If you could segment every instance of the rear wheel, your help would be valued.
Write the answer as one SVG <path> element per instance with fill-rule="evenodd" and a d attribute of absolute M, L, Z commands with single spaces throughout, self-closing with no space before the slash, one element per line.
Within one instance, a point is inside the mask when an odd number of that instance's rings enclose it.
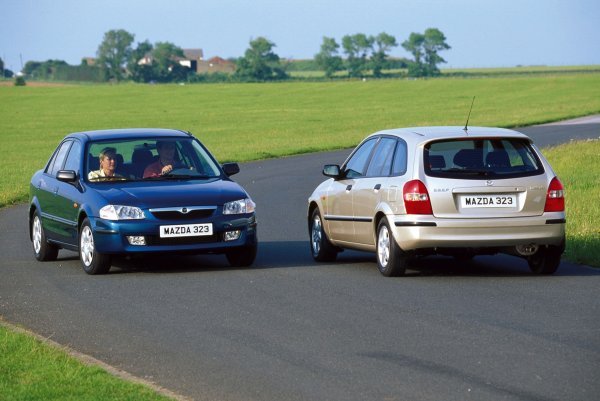
<path fill-rule="evenodd" d="M 47 242 L 40 216 L 36 209 L 31 225 L 32 243 L 35 257 L 39 261 L 52 261 L 56 260 L 59 248 Z"/>
<path fill-rule="evenodd" d="M 79 235 L 79 252 L 80 258 L 83 268 L 86 273 L 91 275 L 104 274 L 108 272 L 111 266 L 111 259 L 110 255 L 98 253 L 96 249 L 91 225 L 87 217 L 82 223 Z"/>
<path fill-rule="evenodd" d="M 399 276 L 404 275 L 406 269 L 408 256 L 400 248 L 393 237 L 388 223 L 386 218 L 383 218 L 378 225 L 377 236 L 377 262 L 380 273 L 387 277 Z"/>
<path fill-rule="evenodd" d="M 562 247 L 556 246 L 548 246 L 546 247 L 540 247 L 534 255 L 528 257 L 527 260 L 531 271 L 536 274 L 540 274 L 549 275 L 555 273 L 559 266 L 561 257 L 563 251 Z"/>
<path fill-rule="evenodd" d="M 324 230 L 321 216 L 318 208 L 315 208 L 311 216 L 309 231 L 310 235 L 311 254 L 316 261 L 323 262 L 331 262 L 336 259 L 338 251 L 330 242 Z"/>

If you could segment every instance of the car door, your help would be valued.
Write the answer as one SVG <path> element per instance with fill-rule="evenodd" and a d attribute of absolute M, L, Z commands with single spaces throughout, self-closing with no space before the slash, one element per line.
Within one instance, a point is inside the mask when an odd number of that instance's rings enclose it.
<path fill-rule="evenodd" d="M 55 215 L 57 223 L 59 241 L 73 245 L 76 245 L 78 240 L 77 221 L 79 208 L 82 202 L 82 188 L 78 180 L 75 182 L 64 182 L 57 180 L 58 191 L 56 192 L 54 201 L 56 209 Z M 70 148 L 64 166 L 59 170 L 66 170 L 75 171 L 78 178 L 81 177 L 82 165 L 82 147 L 79 141 L 75 140 Z"/>
<path fill-rule="evenodd" d="M 61 143 L 55 152 L 52 158 L 38 182 L 34 184 L 36 188 L 37 195 L 40 206 L 40 210 L 43 226 L 49 239 L 60 241 L 60 235 L 61 227 L 57 217 L 59 208 L 57 200 L 57 194 L 59 190 L 59 182 L 56 178 L 57 173 L 62 167 L 65 161 L 68 151 L 72 144 L 72 140 L 68 140 Z"/>
<path fill-rule="evenodd" d="M 373 220 L 378 206 L 381 200 L 382 194 L 386 193 L 388 185 L 388 180 L 391 170 L 397 139 L 389 137 L 382 137 L 377 144 L 366 171 L 365 177 L 358 179 L 352 189 L 352 193 L 354 232 L 354 241 L 360 244 L 375 245 L 375 229 Z"/>
<path fill-rule="evenodd" d="M 329 229 L 330 238 L 337 241 L 354 242 L 354 226 L 353 222 L 354 218 L 352 193 L 355 185 L 364 175 L 374 147 L 379 138 L 375 137 L 367 140 L 357 147 L 342 168 L 343 178 L 333 181 L 328 191 L 328 205 L 326 214 L 324 218 L 327 222 Z"/>

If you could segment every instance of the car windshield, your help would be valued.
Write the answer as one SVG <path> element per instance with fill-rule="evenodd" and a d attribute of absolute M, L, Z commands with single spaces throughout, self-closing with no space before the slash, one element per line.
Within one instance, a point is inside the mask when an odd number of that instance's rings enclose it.
<path fill-rule="evenodd" d="M 160 180 L 188 180 L 193 179 L 202 180 L 219 177 L 221 173 L 220 169 L 208 152 L 198 141 L 192 138 L 139 138 L 128 140 L 93 142 L 89 144 L 87 150 L 86 177 L 91 182 L 105 182 L 141 180 L 153 181 Z"/>
<path fill-rule="evenodd" d="M 486 138 L 484 139 L 468 139 L 435 141 L 426 145 L 424 151 L 424 165 L 426 174 L 435 177 L 466 179 L 514 178 L 542 174 L 544 170 L 530 143 L 526 140 L 514 138 Z"/>

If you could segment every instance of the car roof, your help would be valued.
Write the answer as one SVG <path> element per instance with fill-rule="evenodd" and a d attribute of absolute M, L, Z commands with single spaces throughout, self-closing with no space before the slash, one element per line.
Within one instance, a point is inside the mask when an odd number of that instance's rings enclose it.
<path fill-rule="evenodd" d="M 377 132 L 371 135 L 389 135 L 401 137 L 406 140 L 418 142 L 428 142 L 432 140 L 443 139 L 450 139 L 459 138 L 463 139 L 475 137 L 484 137 L 488 138 L 501 137 L 520 138 L 532 141 L 529 137 L 520 132 L 508 129 L 492 127 L 470 127 L 466 130 L 460 126 L 430 126 L 426 127 L 414 127 L 391 129 Z"/>
<path fill-rule="evenodd" d="M 121 139 L 130 139 L 142 137 L 151 138 L 178 137 L 190 137 L 191 133 L 173 129 L 151 128 L 127 128 L 125 129 L 118 129 L 96 130 L 77 132 L 67 135 L 67 137 L 76 137 L 85 140 L 98 140 Z"/>

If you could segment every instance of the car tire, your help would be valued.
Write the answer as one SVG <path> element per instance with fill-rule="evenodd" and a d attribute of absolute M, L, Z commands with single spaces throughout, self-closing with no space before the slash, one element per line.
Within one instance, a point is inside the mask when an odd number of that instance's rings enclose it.
<path fill-rule="evenodd" d="M 236 248 L 235 250 L 229 251 L 226 254 L 227 259 L 231 267 L 247 267 L 253 264 L 255 260 L 257 252 L 257 243 L 247 246 Z"/>
<path fill-rule="evenodd" d="M 545 275 L 550 275 L 556 272 L 560 264 L 561 255 L 563 251 L 562 247 L 556 246 L 548 246 L 546 247 L 540 247 L 535 254 L 527 258 L 528 264 L 531 271 L 536 274 Z"/>
<path fill-rule="evenodd" d="M 92 275 L 105 274 L 110 270 L 111 264 L 111 259 L 110 255 L 98 253 L 95 246 L 93 231 L 89 219 L 86 218 L 82 224 L 79 233 L 79 251 L 80 259 L 83 268 L 86 273 Z"/>
<path fill-rule="evenodd" d="M 337 257 L 338 250 L 331 244 L 323 227 L 323 221 L 318 208 L 315 208 L 311 216 L 310 225 L 309 229 L 311 253 L 314 259 L 319 262 L 333 262 Z"/>
<path fill-rule="evenodd" d="M 39 261 L 53 261 L 57 259 L 59 248 L 52 244 L 48 243 L 46 237 L 40 216 L 36 209 L 31 222 L 31 237 L 35 258 Z"/>
<path fill-rule="evenodd" d="M 386 218 L 384 218 L 378 223 L 377 236 L 377 246 L 376 250 L 378 267 L 381 274 L 387 277 L 401 276 L 404 275 L 407 265 L 408 256 L 405 253 L 397 244 L 393 236 Z"/>

